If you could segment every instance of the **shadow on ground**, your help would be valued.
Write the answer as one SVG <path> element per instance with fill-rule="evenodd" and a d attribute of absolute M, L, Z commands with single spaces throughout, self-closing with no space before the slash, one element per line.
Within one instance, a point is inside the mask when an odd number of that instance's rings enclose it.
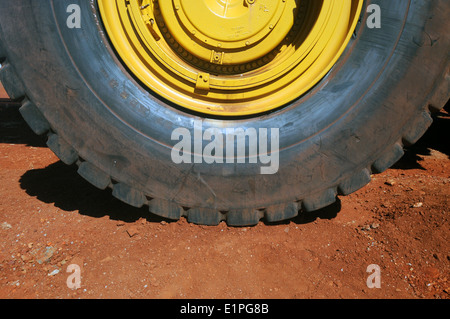
<path fill-rule="evenodd" d="M 39 147 L 46 147 L 45 141 L 34 133 L 29 127 L 23 119 L 19 111 L 20 104 L 15 102 L 8 102 L 0 100 L 0 143 L 11 144 L 24 144 L 28 146 Z"/>
<path fill-rule="evenodd" d="M 54 203 L 55 206 L 65 211 L 79 211 L 80 214 L 98 218 L 108 216 L 112 219 L 132 223 L 144 217 L 151 222 L 160 222 L 166 220 L 150 213 L 144 208 L 139 209 L 130 206 L 113 197 L 110 190 L 100 190 L 93 186 L 82 178 L 77 172 L 76 165 L 68 166 L 59 161 L 42 169 L 29 170 L 21 177 L 20 182 L 21 188 L 25 190 L 28 195 L 34 196 L 39 200 L 46 203 Z"/>
<path fill-rule="evenodd" d="M 59 161 L 43 169 L 28 170 L 20 179 L 20 186 L 31 196 L 35 196 L 39 200 L 46 203 L 54 203 L 56 207 L 66 211 L 77 211 L 81 214 L 97 218 L 108 216 L 112 219 L 127 222 L 133 222 L 143 218 L 151 222 L 170 221 L 150 213 L 146 208 L 137 209 L 121 202 L 113 197 L 110 190 L 103 191 L 96 188 L 79 176 L 75 166 L 68 166 Z M 430 155 L 430 148 L 450 156 L 450 143 L 447 142 L 450 135 L 450 117 L 448 111 L 444 110 L 435 116 L 435 121 L 431 127 L 418 143 L 408 149 L 402 159 L 392 169 L 423 169 L 419 162 L 423 159 L 418 155 Z M 19 105 L 12 103 L 0 103 L 0 143 L 21 144 L 38 147 L 46 147 L 43 138 L 37 136 L 31 131 L 23 120 L 18 110 Z M 300 224 L 310 223 L 318 219 L 334 219 L 341 210 L 341 203 L 339 199 L 335 203 L 323 209 L 309 213 L 302 213 L 291 221 Z"/>
<path fill-rule="evenodd" d="M 431 154 L 431 150 L 435 150 L 447 155 L 450 159 L 450 113 L 446 110 L 450 109 L 448 102 L 445 109 L 435 115 L 433 124 L 421 139 L 414 145 L 406 149 L 404 157 L 391 168 L 403 170 L 406 169 L 424 169 L 420 164 L 422 160 L 420 156 L 426 156 Z"/>
<path fill-rule="evenodd" d="M 128 205 L 113 197 L 110 190 L 99 190 L 83 179 L 77 172 L 76 165 L 68 166 L 59 161 L 42 169 L 36 169 L 27 171 L 20 179 L 20 187 L 25 190 L 28 195 L 35 197 L 39 200 L 46 203 L 54 203 L 55 206 L 65 211 L 79 211 L 80 214 L 96 218 L 101 218 L 108 215 L 111 220 L 118 220 L 131 223 L 143 218 L 150 222 L 171 221 L 150 213 L 146 207 L 140 208 L 135 208 Z M 341 203 L 339 198 L 335 203 L 327 207 L 317 211 L 309 213 L 302 213 L 291 221 L 300 224 L 310 223 L 318 219 L 332 219 L 336 217 L 341 208 Z M 271 225 L 276 224 L 289 223 L 289 221 L 285 221 L 278 223 L 270 223 Z"/>

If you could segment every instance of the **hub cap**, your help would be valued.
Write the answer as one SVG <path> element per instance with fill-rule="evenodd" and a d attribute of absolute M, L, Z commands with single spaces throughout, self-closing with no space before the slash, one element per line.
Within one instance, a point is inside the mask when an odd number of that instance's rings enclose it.
<path fill-rule="evenodd" d="M 159 0 L 98 0 L 100 10 L 108 35 L 121 58 L 131 71 L 146 86 L 169 101 L 189 110 L 215 116 L 235 116 L 254 115 L 278 108 L 300 96 L 319 82 L 335 63 L 347 45 L 356 26 L 362 6 L 363 0 Z"/>

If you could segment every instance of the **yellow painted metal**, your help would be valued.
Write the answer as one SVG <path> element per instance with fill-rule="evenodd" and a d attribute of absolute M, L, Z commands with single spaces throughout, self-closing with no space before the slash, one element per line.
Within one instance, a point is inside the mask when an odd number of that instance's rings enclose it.
<path fill-rule="evenodd" d="M 239 0 L 220 1 L 214 0 L 195 1 L 189 0 L 176 0 L 172 1 L 160 1 L 161 12 L 168 29 L 180 46 L 195 56 L 212 63 L 230 65 L 240 64 L 254 61 L 271 52 L 279 44 L 292 28 L 294 19 L 293 12 L 296 8 L 295 1 L 288 2 L 284 1 L 258 0 L 258 6 L 248 5 L 245 1 Z M 290 16 L 286 16 L 290 12 Z M 276 33 L 274 29 L 276 25 Z"/>
<path fill-rule="evenodd" d="M 98 0 L 101 16 L 108 34 L 117 52 L 133 74 L 139 78 L 143 84 L 166 99 L 189 110 L 216 116 L 237 116 L 252 115 L 272 110 L 282 106 L 305 93 L 321 80 L 337 61 L 350 40 L 361 12 L 363 0 L 155 0 Z"/>

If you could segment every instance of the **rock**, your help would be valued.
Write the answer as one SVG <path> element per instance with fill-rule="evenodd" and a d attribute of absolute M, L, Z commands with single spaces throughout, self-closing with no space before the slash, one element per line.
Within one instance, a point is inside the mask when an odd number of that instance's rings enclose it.
<path fill-rule="evenodd" d="M 113 259 L 111 256 L 107 256 L 107 257 L 101 260 L 100 263 L 108 262 L 113 260 Z"/>
<path fill-rule="evenodd" d="M 139 233 L 138 229 L 134 226 L 130 226 L 126 231 L 130 237 L 133 237 L 139 234 Z"/>
<path fill-rule="evenodd" d="M 49 276 L 53 276 L 59 273 L 59 269 L 56 269 L 54 270 L 47 275 Z"/>
<path fill-rule="evenodd" d="M 52 247 L 46 247 L 44 251 L 39 257 L 37 260 L 37 261 L 39 264 L 48 263 L 51 259 L 52 258 L 54 253 L 56 250 L 56 248 Z"/>
<path fill-rule="evenodd" d="M 392 186 L 396 184 L 397 183 L 393 180 L 388 180 L 384 183 L 387 185 Z"/>
<path fill-rule="evenodd" d="M 30 262 L 31 258 L 31 257 L 25 255 L 21 255 L 21 258 L 23 262 Z"/>
<path fill-rule="evenodd" d="M 4 229 L 11 229 L 12 227 L 9 223 L 5 222 L 3 222 L 1 226 L 3 230 Z"/>
<path fill-rule="evenodd" d="M 411 207 L 415 208 L 419 208 L 423 206 L 423 203 L 421 202 L 417 202 L 419 203 L 416 203 Z"/>

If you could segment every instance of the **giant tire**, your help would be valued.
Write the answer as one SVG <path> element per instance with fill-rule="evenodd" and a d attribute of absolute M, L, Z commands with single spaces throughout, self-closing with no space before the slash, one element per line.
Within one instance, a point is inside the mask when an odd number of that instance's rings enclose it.
<path fill-rule="evenodd" d="M 449 98 L 449 26 L 450 6 L 448 0 L 371 0 L 364 5 L 379 4 L 382 9 L 382 29 L 366 28 L 367 11 L 363 10 L 359 27 L 342 57 L 322 81 L 306 94 L 280 109 L 262 115 L 231 119 L 209 118 L 183 111 L 145 88 L 121 62 L 106 36 L 95 1 L 80 1 L 82 12 L 82 29 L 70 29 L 66 27 L 67 9 L 73 0 L 0 0 L 0 79 L 11 97 L 22 101 L 21 113 L 35 133 L 46 136 L 48 146 L 67 165 L 78 163 L 80 175 L 101 189 L 111 188 L 114 196 L 136 207 L 148 206 L 151 212 L 170 219 L 178 219 L 184 216 L 192 223 L 215 225 L 224 220 L 230 225 L 253 225 L 262 219 L 271 222 L 293 218 L 303 211 L 313 211 L 332 204 L 338 195 L 348 195 L 370 182 L 371 174 L 383 172 L 402 157 L 404 147 L 415 143 L 432 123 L 431 113 L 442 108 Z M 202 120 L 203 128 L 280 128 L 279 171 L 274 175 L 260 175 L 258 164 L 175 164 L 171 159 L 171 132 L 180 126 L 192 131 L 194 119 Z"/>

